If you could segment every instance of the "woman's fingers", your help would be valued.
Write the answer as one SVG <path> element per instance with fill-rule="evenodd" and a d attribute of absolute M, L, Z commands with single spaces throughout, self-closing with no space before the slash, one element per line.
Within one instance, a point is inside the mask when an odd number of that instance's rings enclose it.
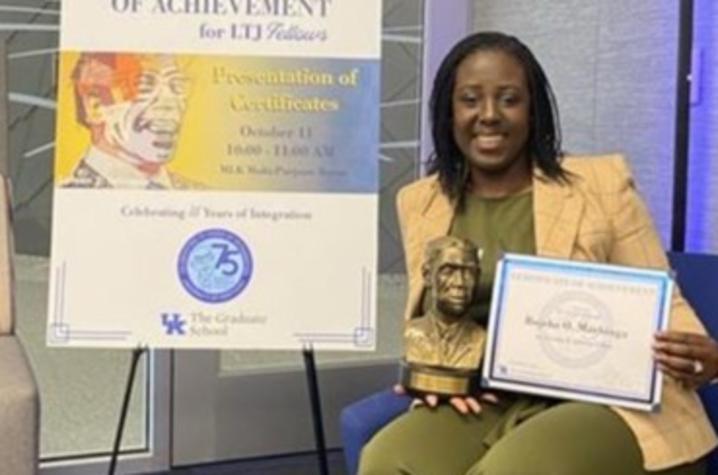
<path fill-rule="evenodd" d="M 491 393 L 484 393 L 479 396 L 479 399 L 472 397 L 457 396 L 449 398 L 449 404 L 458 412 L 462 414 L 478 414 L 483 410 L 479 400 L 488 402 L 492 404 L 498 403 L 498 397 Z M 434 408 L 438 406 L 440 401 L 439 396 L 434 394 L 427 394 L 420 398 L 414 398 L 410 406 L 410 410 L 422 406 L 426 406 L 430 408 Z M 395 393 L 400 387 L 405 392 L 404 388 L 398 385 L 394 387 Z"/>
<path fill-rule="evenodd" d="M 414 409 L 421 406 L 427 406 L 433 408 L 437 406 L 438 402 L 438 397 L 435 395 L 427 395 L 422 398 L 414 398 L 410 406 L 410 410 Z"/>
<path fill-rule="evenodd" d="M 713 379 L 718 372 L 718 344 L 712 337 L 702 334 L 671 331 L 657 333 L 653 347 L 655 359 L 663 372 L 678 380 L 682 384 L 688 387 L 697 387 Z"/>
<path fill-rule="evenodd" d="M 667 367 L 680 374 L 687 375 L 693 375 L 695 372 L 694 359 L 690 359 L 676 356 L 660 352 L 655 355 L 656 360 L 664 366 Z"/>
<path fill-rule="evenodd" d="M 672 339 L 659 339 L 657 337 L 653 347 L 654 351 L 671 355 L 685 357 L 683 358 L 693 359 L 698 357 L 706 351 L 705 344 L 704 342 Z"/>
<path fill-rule="evenodd" d="M 484 401 L 494 404 L 498 404 L 499 402 L 499 397 L 492 393 L 482 393 L 480 397 L 481 400 Z"/>
<path fill-rule="evenodd" d="M 482 408 L 480 404 L 475 398 L 469 397 L 467 398 L 466 399 L 466 403 L 472 413 L 477 414 L 481 412 Z"/>
<path fill-rule="evenodd" d="M 663 373 L 668 375 L 672 377 L 680 384 L 685 387 L 690 388 L 695 388 L 701 385 L 702 381 L 694 375 L 689 375 L 685 373 L 679 372 L 667 366 L 663 365 L 659 362 L 658 367 Z"/>
<path fill-rule="evenodd" d="M 464 398 L 460 397 L 452 397 L 449 401 L 452 406 L 461 414 L 469 414 L 469 408 Z"/>
<path fill-rule="evenodd" d="M 663 331 L 655 333 L 655 339 L 662 342 L 686 344 L 687 345 L 692 345 L 704 343 L 710 341 L 710 338 L 702 334 L 685 332 L 675 331 Z"/>
<path fill-rule="evenodd" d="M 480 404 L 475 398 L 469 397 L 454 397 L 450 399 L 450 404 L 460 413 L 465 415 L 471 413 L 475 414 L 479 414 L 482 409 Z"/>
<path fill-rule="evenodd" d="M 718 355 L 718 344 L 711 337 L 701 334 L 671 331 L 660 332 L 655 335 L 655 341 L 653 347 L 656 352 L 667 354 L 673 356 L 677 356 L 692 360 L 696 359 L 705 360 Z"/>

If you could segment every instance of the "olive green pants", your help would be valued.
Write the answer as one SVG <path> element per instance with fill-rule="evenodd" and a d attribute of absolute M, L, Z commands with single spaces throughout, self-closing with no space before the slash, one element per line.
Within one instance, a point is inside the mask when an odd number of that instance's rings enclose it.
<path fill-rule="evenodd" d="M 485 404 L 480 415 L 461 416 L 452 408 L 445 405 L 435 409 L 419 408 L 406 413 L 381 430 L 363 449 L 358 475 L 625 475 L 705 475 L 705 460 L 657 472 L 648 472 L 643 468 L 642 457 L 635 437 L 619 416 L 604 406 L 581 403 L 561 403 L 541 412 L 509 431 L 489 448 L 482 440 L 501 419 L 503 414 L 502 409 Z"/>

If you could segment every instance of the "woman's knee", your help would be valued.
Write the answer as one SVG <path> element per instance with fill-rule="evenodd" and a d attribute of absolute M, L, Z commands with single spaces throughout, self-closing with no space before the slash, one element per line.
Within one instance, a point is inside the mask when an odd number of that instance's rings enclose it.
<path fill-rule="evenodd" d="M 364 446 L 361 452 L 358 471 L 358 475 L 397 475 L 401 473 L 400 469 L 401 465 L 401 452 L 391 444 L 386 443 L 382 437 L 375 437 Z"/>
<path fill-rule="evenodd" d="M 512 475 L 517 474 L 558 475 L 622 473 L 642 473 L 642 458 L 635 438 L 623 421 L 609 409 L 601 406 L 582 403 L 564 403 L 542 412 L 515 428 L 490 448 L 480 462 L 470 469 L 466 475 Z"/>
<path fill-rule="evenodd" d="M 585 475 L 619 473 L 611 471 L 606 472 L 600 469 L 600 466 L 589 466 L 573 458 L 563 458 L 554 454 L 542 456 L 527 456 L 520 450 L 501 450 L 494 452 L 491 450 L 465 474 L 468 475 Z"/>
<path fill-rule="evenodd" d="M 469 417 L 458 414 L 453 408 L 447 405 L 443 405 L 435 409 L 419 408 L 403 415 L 378 432 L 365 446 L 361 453 L 359 475 L 396 475 L 410 473 L 414 475 L 455 475 L 464 472 L 477 458 L 482 449 L 483 434 L 496 418 L 494 414 L 487 409 L 485 417 Z"/>
<path fill-rule="evenodd" d="M 482 459 L 468 470 L 465 475 L 526 475 L 530 474 L 535 475 L 563 475 L 563 472 L 559 472 L 552 470 L 546 470 L 546 468 L 534 462 L 526 462 L 523 454 L 519 451 L 508 454 L 504 453 L 499 446 L 498 452 L 492 449 L 487 452 Z M 569 475 L 575 475 L 581 472 L 574 472 Z"/>

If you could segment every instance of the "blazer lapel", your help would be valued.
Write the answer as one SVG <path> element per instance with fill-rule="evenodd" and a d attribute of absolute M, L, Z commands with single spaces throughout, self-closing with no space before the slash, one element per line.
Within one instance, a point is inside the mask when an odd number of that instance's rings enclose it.
<path fill-rule="evenodd" d="M 454 214 L 454 206 L 441 190 L 438 181 L 433 183 L 432 189 L 422 214 L 422 223 L 421 227 L 422 241 L 425 243 L 431 240 L 448 234 Z"/>
<path fill-rule="evenodd" d="M 434 181 L 426 197 L 426 201 L 420 205 L 421 219 L 415 231 L 416 235 L 409 237 L 411 249 L 406 251 L 416 258 L 411 260 L 413 268 L 410 270 L 411 280 L 409 284 L 410 293 L 404 319 L 409 319 L 418 314 L 424 288 L 421 270 L 421 262 L 423 258 L 425 244 L 434 239 L 448 234 L 454 214 L 454 206 L 441 190 L 438 181 Z"/>
<path fill-rule="evenodd" d="M 571 257 L 580 221 L 583 214 L 585 204 L 581 195 L 569 184 L 560 184 L 545 177 L 540 171 L 536 170 L 534 180 L 533 190 L 534 222 L 537 254 L 543 256 L 567 259 Z M 577 176 L 572 179 L 579 179 Z"/>
<path fill-rule="evenodd" d="M 585 204 L 581 193 L 577 193 L 574 186 L 558 183 L 545 177 L 540 170 L 536 169 L 534 176 L 533 192 L 535 236 L 537 253 L 541 255 L 563 258 L 570 258 Z M 435 238 L 448 234 L 454 214 L 454 206 L 440 189 L 439 183 L 435 180 L 422 208 L 422 220 L 419 232 L 420 236 L 418 242 L 425 243 Z"/>

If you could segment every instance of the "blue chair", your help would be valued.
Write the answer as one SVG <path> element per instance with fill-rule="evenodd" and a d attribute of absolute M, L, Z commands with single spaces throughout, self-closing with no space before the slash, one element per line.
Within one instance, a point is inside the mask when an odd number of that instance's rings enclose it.
<path fill-rule="evenodd" d="M 363 447 L 373 436 L 380 429 L 401 414 L 407 411 L 411 403 L 411 398 L 405 395 L 398 395 L 389 389 L 375 393 L 344 408 L 341 413 L 340 422 L 341 435 L 346 466 L 348 475 L 353 475 L 357 473 L 360 454 Z"/>
<path fill-rule="evenodd" d="M 396 395 L 390 389 L 371 395 L 344 408 L 341 415 L 341 432 L 348 475 L 354 475 L 357 471 L 359 458 L 362 448 L 379 429 L 407 410 L 410 404 L 410 397 Z M 697 254 L 677 253 L 669 253 L 669 258 L 683 293 L 701 318 L 708 331 L 714 338 L 718 339 L 718 256 Z M 718 385 L 701 388 L 699 393 L 713 426 L 718 430 Z M 710 454 L 708 462 L 708 475 L 718 475 L 718 450 Z"/>
<path fill-rule="evenodd" d="M 676 278 L 684 296 L 696 311 L 707 330 L 713 338 L 718 339 L 718 256 L 712 255 L 681 253 L 668 253 L 672 268 L 676 271 Z M 718 385 L 711 385 L 699 389 L 699 394 L 713 426 L 718 432 Z M 708 457 L 708 475 L 718 475 L 718 451 L 714 450 Z"/>

